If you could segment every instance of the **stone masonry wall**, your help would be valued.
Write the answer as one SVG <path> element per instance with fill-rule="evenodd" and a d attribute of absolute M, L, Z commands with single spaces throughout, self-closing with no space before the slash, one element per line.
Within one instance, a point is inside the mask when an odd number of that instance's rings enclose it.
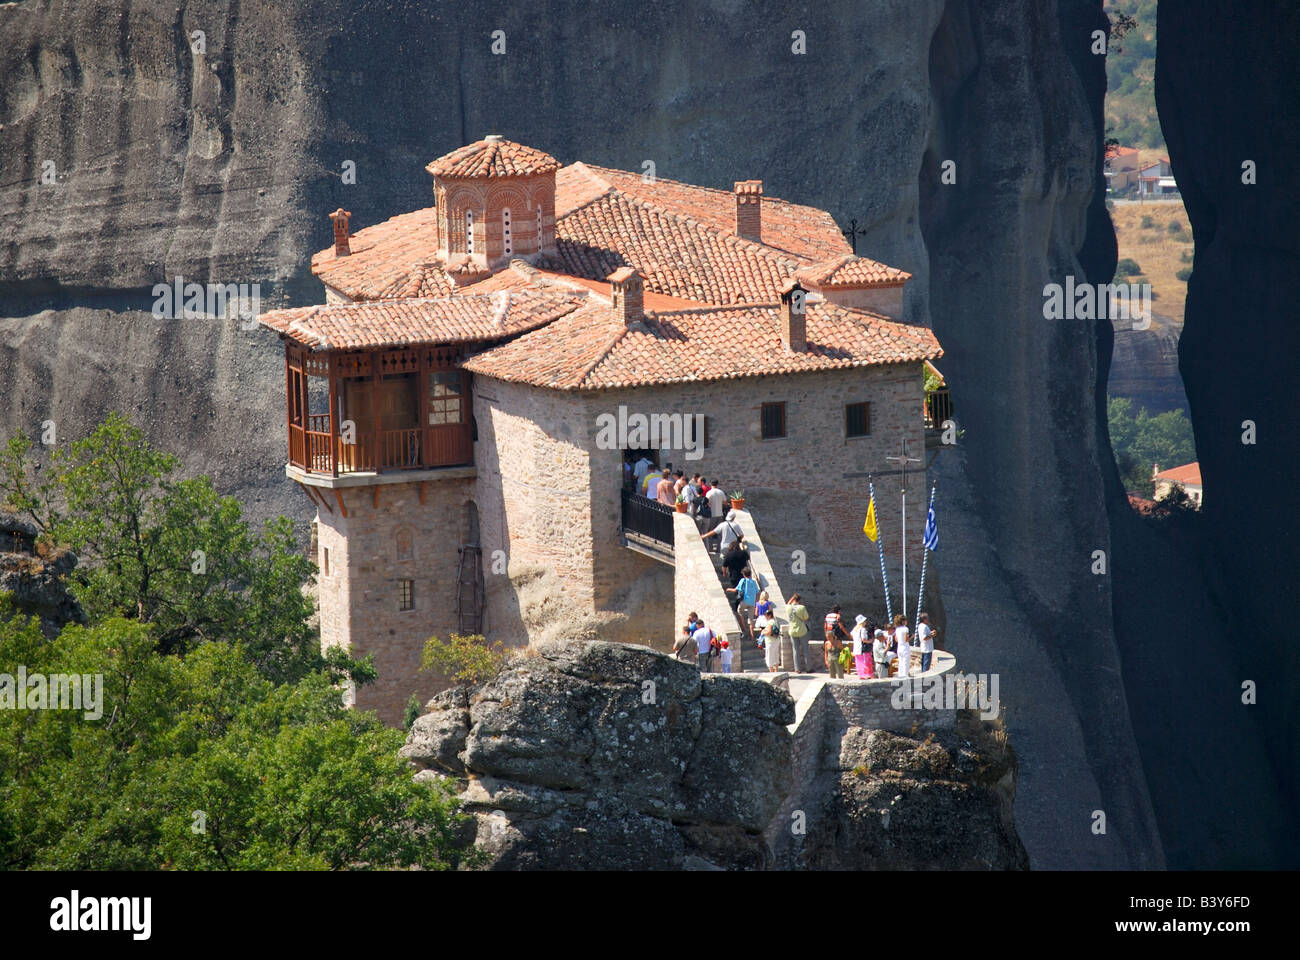
<path fill-rule="evenodd" d="M 683 449 L 661 451 L 661 458 L 688 472 L 703 471 L 708 478 L 718 477 L 726 491 L 745 489 L 747 507 L 768 548 L 769 560 L 785 592 L 800 592 L 816 619 L 836 602 L 884 619 L 884 604 L 877 547 L 861 533 L 868 500 L 867 478 L 845 476 L 897 469 L 885 457 L 899 454 L 901 438 L 908 437 L 909 455 L 925 459 L 921 365 L 915 364 L 603 392 L 586 398 L 588 435 L 595 435 L 597 417 L 625 405 L 629 413 L 703 413 L 707 418 L 707 444 L 699 460 L 687 460 Z M 617 492 L 621 486 L 621 450 L 590 450 L 593 498 L 608 490 L 612 509 L 593 513 L 595 544 L 617 543 Z M 897 607 L 900 582 L 900 476 L 876 476 L 877 509 L 885 547 L 891 590 Z M 913 616 L 928 488 L 921 471 L 908 475 L 909 616 Z M 785 401 L 787 436 L 781 439 L 759 440 L 761 403 Z M 862 401 L 871 402 L 871 435 L 861 438 L 846 438 L 844 404 Z"/>
<path fill-rule="evenodd" d="M 321 490 L 335 510 L 318 512 L 318 566 L 322 645 L 341 644 L 358 657 L 374 653 L 378 680 L 356 691 L 356 707 L 373 710 L 390 726 L 400 723 L 407 700 L 414 693 L 424 702 L 440 687 L 436 678 L 420 675 L 418 669 L 424 642 L 433 634 L 444 638 L 457 628 L 456 583 L 459 560 L 458 549 L 468 533 L 466 503 L 475 494 L 472 477 L 426 482 L 425 504 L 419 504 L 419 484 L 401 483 L 340 489 L 347 514 L 344 518 L 330 490 Z M 413 580 L 413 610 L 399 610 L 399 580 Z"/>

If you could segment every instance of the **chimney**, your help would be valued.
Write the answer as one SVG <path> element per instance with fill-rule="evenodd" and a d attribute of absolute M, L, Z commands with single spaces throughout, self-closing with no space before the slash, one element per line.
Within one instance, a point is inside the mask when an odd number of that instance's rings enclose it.
<path fill-rule="evenodd" d="M 786 349 L 795 352 L 803 352 L 807 349 L 806 326 L 806 291 L 795 278 L 790 278 L 781 289 L 780 324 L 780 332 L 782 343 Z"/>
<path fill-rule="evenodd" d="M 761 241 L 761 212 L 762 180 L 749 180 L 734 182 L 734 190 L 736 202 L 736 234 L 743 238 L 755 241 Z"/>
<path fill-rule="evenodd" d="M 345 256 L 350 255 L 349 239 L 350 235 L 349 224 L 351 213 L 340 207 L 328 216 L 333 221 L 335 249 L 335 256 Z"/>
<path fill-rule="evenodd" d="M 626 325 L 631 325 L 643 319 L 643 283 L 641 275 L 635 268 L 628 266 L 619 268 L 607 277 L 611 285 L 612 312 Z"/>

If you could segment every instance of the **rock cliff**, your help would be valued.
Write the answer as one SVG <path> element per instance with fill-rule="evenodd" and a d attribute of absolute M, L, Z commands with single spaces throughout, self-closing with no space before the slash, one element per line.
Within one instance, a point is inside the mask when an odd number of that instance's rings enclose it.
<path fill-rule="evenodd" d="M 475 839 L 489 855 L 491 869 L 1002 869 L 1023 867 L 1027 860 L 1011 821 L 1014 769 L 1009 753 L 975 747 L 956 730 L 923 740 L 853 727 L 825 740 L 826 755 L 812 765 L 827 772 L 810 784 L 795 784 L 792 777 L 794 703 L 786 692 L 756 678 L 701 675 L 694 666 L 638 645 L 590 641 L 545 642 L 515 659 L 500 676 L 473 688 L 455 687 L 430 700 L 401 751 L 424 776 L 454 778 L 467 811 L 475 815 Z M 790 827 L 779 812 L 796 789 L 818 831 L 795 857 L 767 838 Z"/>
<path fill-rule="evenodd" d="M 1160 867 L 1246 863 L 1294 863 L 1297 716 L 1290 706 L 1299 654 L 1285 644 L 1296 601 L 1257 587 L 1297 570 L 1296 540 L 1274 536 L 1277 516 L 1294 517 L 1292 376 L 1260 373 L 1295 349 L 1295 217 L 1277 198 L 1295 184 L 1295 66 L 1283 44 L 1296 11 L 1232 10 L 1196 0 L 1161 11 L 1157 96 L 1198 252 L 1180 353 L 1207 488 L 1206 553 L 1191 564 L 1197 604 L 1183 605 L 1179 559 L 1132 525 L 1106 444 L 1104 394 L 1112 342 L 1109 324 L 1042 320 L 1042 285 L 1069 276 L 1109 279 L 1115 264 L 1115 240 L 1100 199 L 1104 59 L 1089 52 L 1092 30 L 1106 28 L 1100 0 L 833 2 L 795 10 L 774 0 L 591 5 L 579 2 L 431 4 L 408 1 L 0 4 L 0 144 L 0 433 L 54 419 L 63 437 L 76 436 L 111 409 L 123 410 L 258 512 L 308 516 L 308 502 L 283 479 L 283 376 L 275 343 L 218 321 L 153 321 L 149 285 L 165 278 L 263 284 L 263 306 L 320 299 L 306 262 L 330 238 L 325 212 L 345 204 L 360 226 L 430 202 L 427 160 L 491 131 L 558 155 L 636 171 L 652 159 L 660 176 L 726 187 L 735 178 L 762 177 L 769 194 L 822 206 L 859 227 L 858 250 L 911 271 L 907 317 L 931 325 L 943 343 L 964 449 L 936 461 L 941 529 L 965 531 L 937 554 L 952 647 L 967 664 L 1025 676 L 1002 688 L 1023 707 L 1010 721 L 1025 778 L 1016 818 L 1033 864 Z M 1241 716 L 1238 694 L 1215 686 L 1192 706 L 1182 681 L 1201 682 L 1227 608 L 1239 626 L 1232 650 L 1264 649 L 1268 662 L 1246 661 L 1261 684 L 1259 715 Z M 1211 812 L 1178 799 L 1230 784 L 1277 815 L 1267 829 L 1233 803 Z M 1235 737 L 1235 747 L 1198 757 L 1215 722 Z M 1087 831 L 1099 806 L 1114 826 L 1103 839 Z M 1258 163 L 1258 185 L 1239 187 L 1242 160 Z M 1108 577 L 1090 573 L 1095 549 L 1113 558 Z M 1260 442 L 1242 448 L 1240 423 L 1256 420 Z M 1147 609 L 1169 619 L 1153 642 Z M 492 31 L 505 31 L 506 54 L 491 53 Z M 807 53 L 792 52 L 793 30 L 805 34 Z M 946 161 L 955 162 L 956 183 L 941 182 Z M 1178 721 L 1193 713 L 1197 737 Z"/>

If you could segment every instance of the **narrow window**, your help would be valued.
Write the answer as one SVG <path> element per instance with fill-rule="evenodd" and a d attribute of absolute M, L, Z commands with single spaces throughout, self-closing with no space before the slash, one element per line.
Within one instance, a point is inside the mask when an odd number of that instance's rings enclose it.
<path fill-rule="evenodd" d="M 870 432 L 870 406 L 867 402 L 845 404 L 845 425 L 846 437 L 852 438 L 869 436 Z"/>
<path fill-rule="evenodd" d="M 761 410 L 761 439 L 782 438 L 786 436 L 786 402 L 762 403 Z"/>
<path fill-rule="evenodd" d="M 464 375 L 460 370 L 430 371 L 429 378 L 429 425 L 462 424 L 465 411 L 464 396 Z"/>
<path fill-rule="evenodd" d="M 511 255 L 513 251 L 513 247 L 511 225 L 511 213 L 510 208 L 506 207 L 502 211 L 503 246 L 505 255 Z"/>
<path fill-rule="evenodd" d="M 539 251 L 543 245 L 543 213 L 542 206 L 538 204 L 536 214 L 536 224 L 537 242 Z"/>
<path fill-rule="evenodd" d="M 402 579 L 398 581 L 399 585 L 399 611 L 408 611 L 414 609 L 413 594 L 413 580 L 409 579 Z"/>
<path fill-rule="evenodd" d="M 474 254 L 473 216 L 472 210 L 468 209 L 465 212 L 466 254 Z"/>
<path fill-rule="evenodd" d="M 329 547 L 322 547 L 322 574 L 327 577 L 330 575 L 330 566 Z"/>

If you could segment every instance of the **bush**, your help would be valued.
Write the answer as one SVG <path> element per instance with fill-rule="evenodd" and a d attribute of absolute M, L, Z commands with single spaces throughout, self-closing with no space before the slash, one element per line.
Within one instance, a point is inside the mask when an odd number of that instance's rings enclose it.
<path fill-rule="evenodd" d="M 1186 250 L 1181 253 L 1180 260 L 1181 262 L 1189 264 L 1193 262 L 1193 252 Z"/>
<path fill-rule="evenodd" d="M 1175 242 L 1184 243 L 1193 243 L 1194 239 L 1190 233 L 1185 231 L 1184 231 L 1173 234 L 1172 238 Z"/>
<path fill-rule="evenodd" d="M 1188 281 L 1192 273 L 1192 268 L 1184 268 L 1177 271 L 1176 275 L 1177 279 L 1184 282 Z"/>
<path fill-rule="evenodd" d="M 1169 233 L 1180 233 L 1183 229 L 1182 225 L 1178 220 L 1173 220 L 1168 223 L 1167 229 Z"/>
<path fill-rule="evenodd" d="M 1130 258 L 1123 258 L 1118 261 L 1115 274 L 1116 277 L 1129 277 L 1139 275 L 1142 273 L 1140 265 L 1134 260 Z"/>
<path fill-rule="evenodd" d="M 467 636 L 452 634 L 448 642 L 433 636 L 426 642 L 421 659 L 421 670 L 431 670 L 458 683 L 482 683 L 495 677 L 504 667 L 507 655 L 501 642 L 488 643 L 482 635 Z"/>
<path fill-rule="evenodd" d="M 1140 222 L 1140 227 L 1144 229 L 1152 228 L 1155 226 L 1153 218 L 1148 215 L 1147 216 L 1143 216 Z"/>

